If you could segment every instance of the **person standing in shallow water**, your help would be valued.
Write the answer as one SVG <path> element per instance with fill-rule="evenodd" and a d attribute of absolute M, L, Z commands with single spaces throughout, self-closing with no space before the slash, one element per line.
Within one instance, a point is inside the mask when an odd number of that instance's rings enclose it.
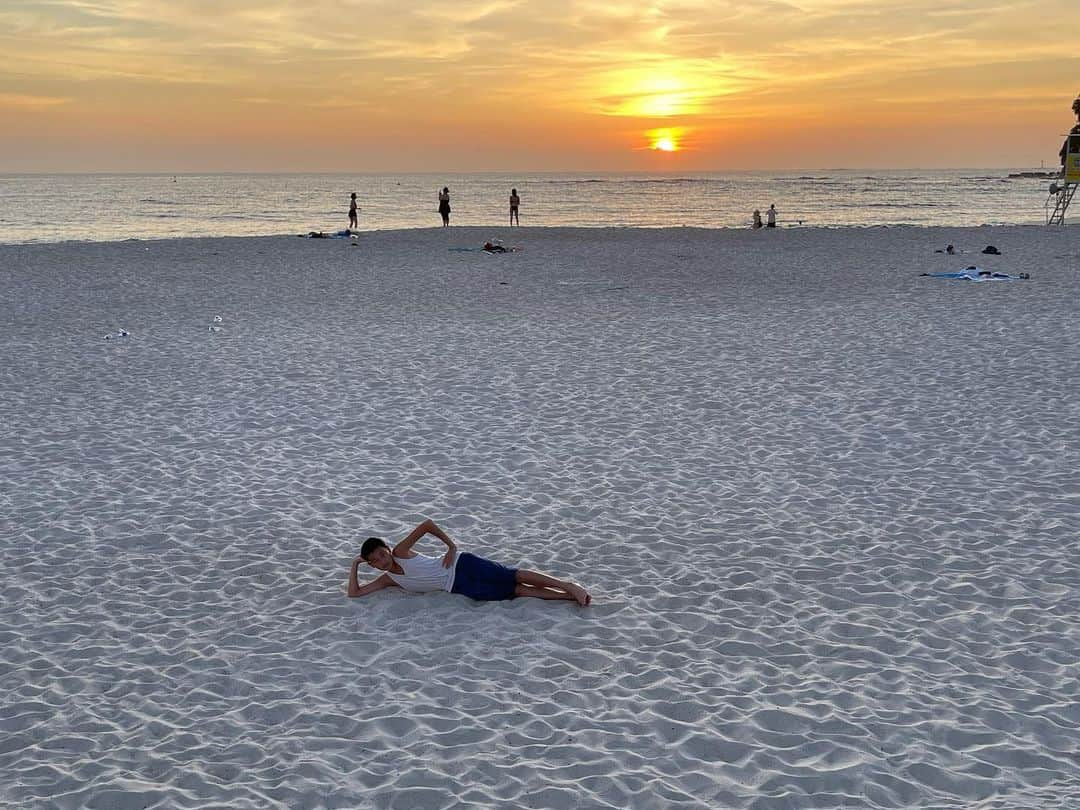
<path fill-rule="evenodd" d="M 439 200 L 438 210 L 442 218 L 443 227 L 448 227 L 449 223 L 451 210 L 450 205 L 450 195 L 448 187 L 444 187 L 438 194 L 438 202 Z"/>
<path fill-rule="evenodd" d="M 519 214 L 520 198 L 518 195 L 516 188 L 512 188 L 509 200 L 510 210 L 510 226 L 512 226 L 516 223 L 520 227 Z"/>
<path fill-rule="evenodd" d="M 349 229 L 355 229 L 358 227 L 358 217 L 357 196 L 354 191 L 351 196 L 349 211 Z"/>
<path fill-rule="evenodd" d="M 777 212 L 774 204 L 770 204 L 768 211 L 766 212 L 767 220 L 767 228 L 776 228 Z"/>

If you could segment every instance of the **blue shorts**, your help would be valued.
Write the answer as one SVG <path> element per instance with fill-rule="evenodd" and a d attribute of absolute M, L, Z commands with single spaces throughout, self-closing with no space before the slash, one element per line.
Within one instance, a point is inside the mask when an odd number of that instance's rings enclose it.
<path fill-rule="evenodd" d="M 469 553 L 461 553 L 457 562 L 454 582 L 452 593 L 459 594 L 481 601 L 500 601 L 514 598 L 517 584 L 516 575 L 518 570 L 509 568 L 497 563 Z"/>

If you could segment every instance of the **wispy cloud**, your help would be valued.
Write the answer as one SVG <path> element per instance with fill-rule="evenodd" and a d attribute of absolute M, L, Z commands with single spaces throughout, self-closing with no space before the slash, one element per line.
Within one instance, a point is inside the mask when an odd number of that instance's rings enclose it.
<path fill-rule="evenodd" d="M 0 108 L 13 108 L 30 110 L 50 108 L 68 104 L 72 99 L 65 97 L 42 96 L 12 93 L 0 93 Z"/>

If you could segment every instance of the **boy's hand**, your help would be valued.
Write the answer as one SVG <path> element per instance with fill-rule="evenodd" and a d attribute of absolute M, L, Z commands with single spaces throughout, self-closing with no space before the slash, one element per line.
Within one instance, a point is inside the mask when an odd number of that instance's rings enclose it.
<path fill-rule="evenodd" d="M 446 553 L 443 558 L 443 567 L 448 568 L 452 566 L 457 551 L 456 547 L 450 547 Z"/>

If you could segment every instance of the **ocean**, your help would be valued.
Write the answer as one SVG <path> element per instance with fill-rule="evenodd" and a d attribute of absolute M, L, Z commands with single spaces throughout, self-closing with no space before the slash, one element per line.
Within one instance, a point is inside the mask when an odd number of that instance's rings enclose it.
<path fill-rule="evenodd" d="M 821 227 L 904 225 L 908 226 L 1042 224 L 1049 179 L 1008 176 L 1021 170 L 967 170 L 862 170 L 661 175 L 588 173 L 478 174 L 139 174 L 0 175 L 0 243 L 21 243 L 286 234 L 346 228 L 350 192 L 358 193 L 361 231 L 439 226 L 436 192 L 446 185 L 451 190 L 452 225 L 506 225 L 510 188 L 516 187 L 522 199 L 520 220 L 523 226 L 749 227 L 752 211 L 776 204 L 781 225 Z"/>

